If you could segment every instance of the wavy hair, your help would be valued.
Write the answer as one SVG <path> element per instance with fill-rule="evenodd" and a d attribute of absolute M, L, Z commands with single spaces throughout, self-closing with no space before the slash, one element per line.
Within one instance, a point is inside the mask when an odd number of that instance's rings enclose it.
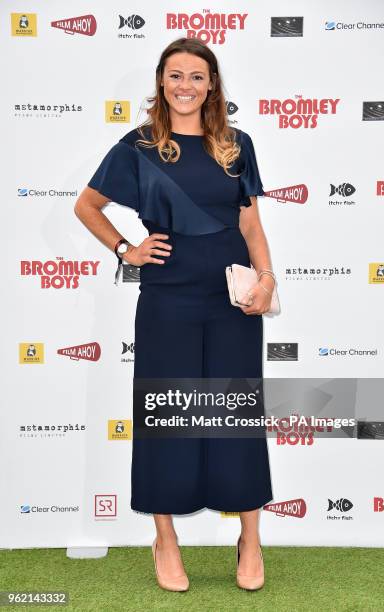
<path fill-rule="evenodd" d="M 203 43 L 196 39 L 182 37 L 169 44 L 162 53 L 156 69 L 156 95 L 145 98 L 152 105 L 145 110 L 150 117 L 136 129 L 143 138 L 136 141 L 146 147 L 157 147 L 160 156 L 163 161 L 173 163 L 177 162 L 180 156 L 180 146 L 171 136 L 171 124 L 169 114 L 169 105 L 165 97 L 161 83 L 167 58 L 176 53 L 185 52 L 195 55 L 205 60 L 209 67 L 209 77 L 212 84 L 212 89 L 208 91 L 206 99 L 201 108 L 201 120 L 204 131 L 203 143 L 206 151 L 221 165 L 229 176 L 240 176 L 229 174 L 228 169 L 240 155 L 240 147 L 236 140 L 236 131 L 228 125 L 226 105 L 222 87 L 222 83 L 217 60 L 213 52 Z M 147 139 L 144 131 L 145 127 L 150 127 L 152 133 L 151 140 Z"/>

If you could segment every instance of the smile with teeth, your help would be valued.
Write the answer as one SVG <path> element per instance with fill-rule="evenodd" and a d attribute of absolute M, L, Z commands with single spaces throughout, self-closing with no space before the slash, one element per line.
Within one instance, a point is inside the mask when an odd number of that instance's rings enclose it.
<path fill-rule="evenodd" d="M 183 103 L 186 103 L 191 101 L 195 99 L 195 96 L 187 96 L 177 95 L 175 96 L 177 100 Z"/>

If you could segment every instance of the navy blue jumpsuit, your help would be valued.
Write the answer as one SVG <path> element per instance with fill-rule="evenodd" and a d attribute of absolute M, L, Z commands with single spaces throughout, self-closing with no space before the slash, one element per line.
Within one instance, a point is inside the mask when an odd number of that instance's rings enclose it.
<path fill-rule="evenodd" d="M 240 309 L 230 304 L 224 267 L 236 263 L 250 266 L 248 247 L 239 229 L 240 206 L 251 206 L 250 195 L 264 195 L 251 137 L 245 132 L 236 128 L 236 141 L 241 145 L 241 155 L 229 169 L 230 174 L 242 174 L 232 179 L 204 149 L 203 136 L 172 133 L 172 137 L 181 147 L 181 155 L 177 163 L 163 162 L 156 148 L 144 148 L 134 141 L 142 137 L 136 129 L 129 132 L 107 153 L 88 185 L 114 202 L 134 208 L 149 233 L 160 232 L 170 236 L 165 242 L 173 245 L 170 257 L 164 256 L 165 264 L 147 263 L 140 267 L 140 289 L 135 318 L 135 353 L 134 376 L 138 378 L 222 378 L 262 378 L 263 319 L 261 315 L 247 315 Z M 131 491 L 131 508 L 139 513 L 186 514 L 205 508 L 229 512 L 237 512 L 257 509 L 273 499 L 266 438 L 161 438 L 142 439 L 134 437 L 132 450 Z"/>

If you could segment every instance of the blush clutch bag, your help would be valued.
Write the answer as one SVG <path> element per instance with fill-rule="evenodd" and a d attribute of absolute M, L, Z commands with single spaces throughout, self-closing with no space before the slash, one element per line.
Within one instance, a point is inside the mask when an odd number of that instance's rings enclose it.
<path fill-rule="evenodd" d="M 241 306 L 248 305 L 249 300 L 247 296 L 248 291 L 258 283 L 259 279 L 256 271 L 253 267 L 249 267 L 238 264 L 232 264 L 231 266 L 227 266 L 225 270 L 230 300 L 233 306 Z M 275 315 L 280 313 L 280 304 L 277 292 L 276 281 L 273 288 L 270 309 L 264 314 L 271 315 Z"/>

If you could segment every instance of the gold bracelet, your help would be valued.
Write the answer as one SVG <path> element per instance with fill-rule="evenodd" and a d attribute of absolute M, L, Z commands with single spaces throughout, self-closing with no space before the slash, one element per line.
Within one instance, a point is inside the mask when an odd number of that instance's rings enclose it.
<path fill-rule="evenodd" d="M 274 284 L 276 284 L 276 278 L 274 274 L 272 272 L 272 274 L 268 271 L 267 270 L 263 270 L 263 272 L 262 270 L 258 276 L 259 280 L 263 274 L 267 274 L 267 275 L 272 277 L 274 280 Z"/>
<path fill-rule="evenodd" d="M 272 295 L 272 291 L 271 293 L 260 281 L 259 284 L 264 290 L 267 294 Z"/>

